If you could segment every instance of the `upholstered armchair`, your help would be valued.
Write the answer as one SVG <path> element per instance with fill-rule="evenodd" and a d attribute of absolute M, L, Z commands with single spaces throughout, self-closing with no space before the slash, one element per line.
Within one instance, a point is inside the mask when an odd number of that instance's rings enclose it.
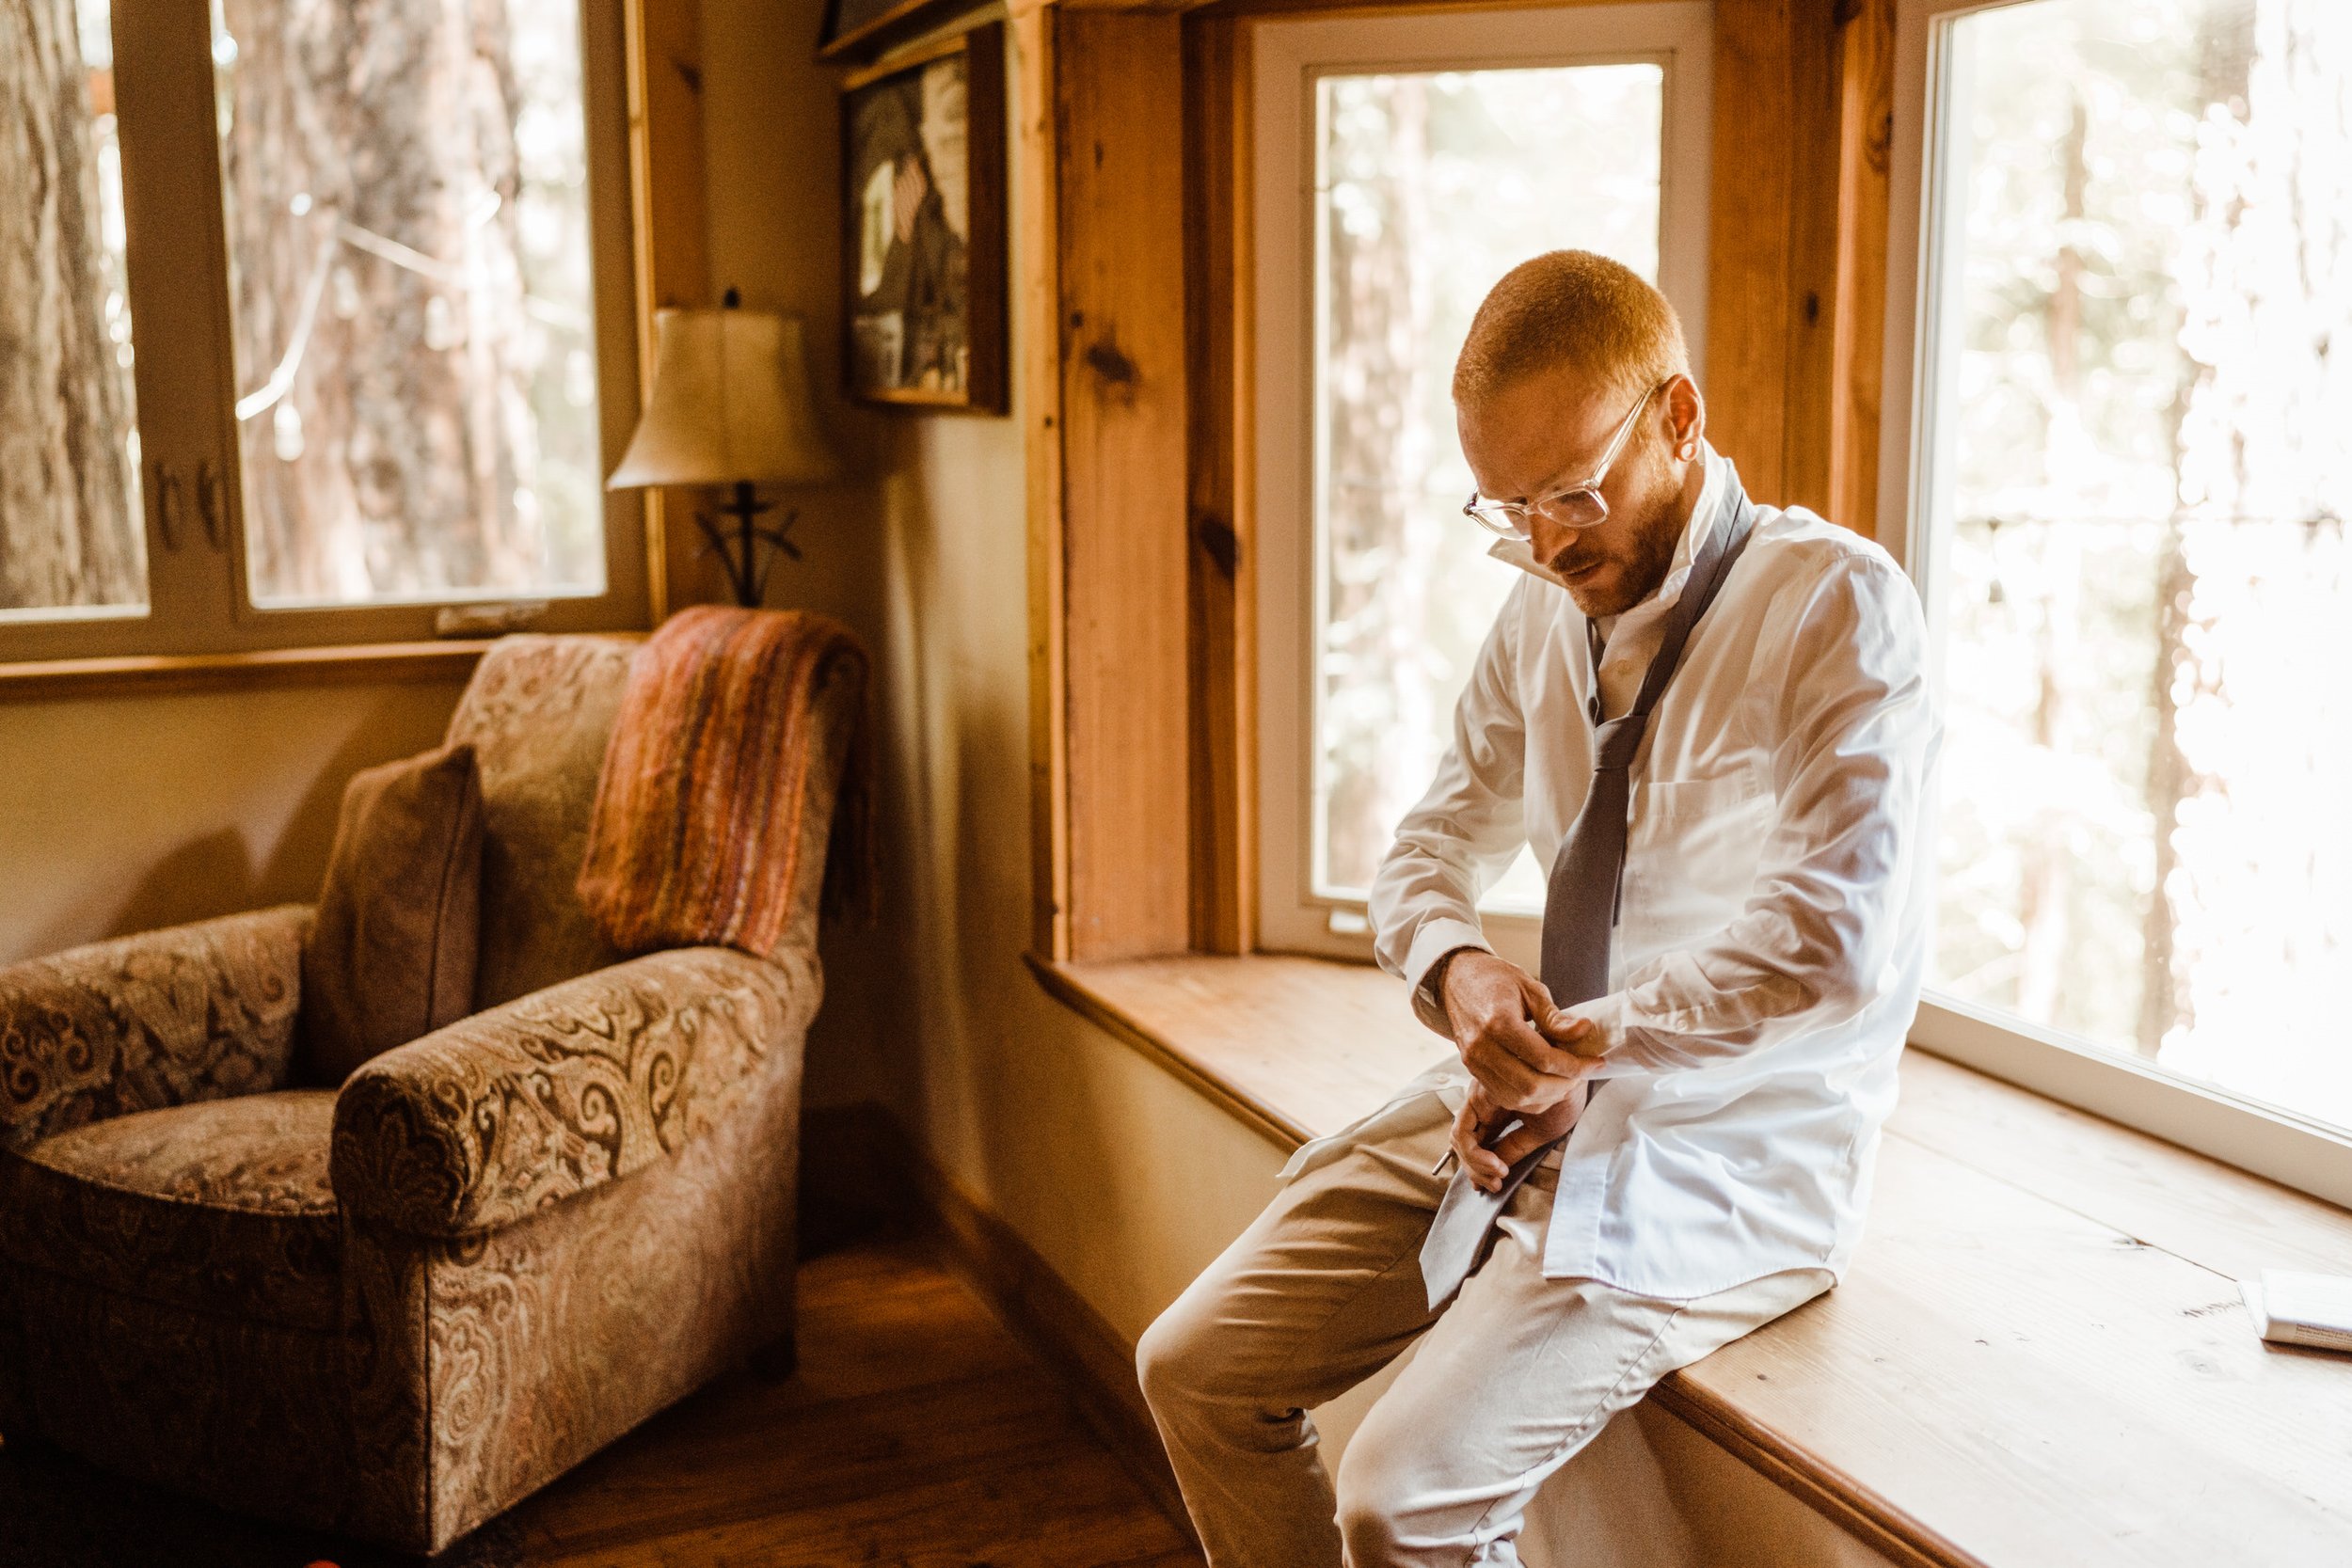
<path fill-rule="evenodd" d="M 373 1058 L 337 1087 L 302 1084 L 295 1043 L 310 907 L 285 907 L 108 942 L 0 970 L 0 1433 L 40 1436 L 103 1466 L 260 1514 L 431 1553 L 735 1363 L 790 1356 L 801 1048 L 821 991 L 815 944 L 827 833 L 864 673 L 852 659 L 822 677 L 787 934 L 764 956 L 708 946 L 623 956 L 610 947 L 574 893 L 599 770 L 637 643 L 592 637 L 513 637 L 486 654 L 450 726 L 476 752 L 482 820 L 480 937 L 472 1016 Z"/>

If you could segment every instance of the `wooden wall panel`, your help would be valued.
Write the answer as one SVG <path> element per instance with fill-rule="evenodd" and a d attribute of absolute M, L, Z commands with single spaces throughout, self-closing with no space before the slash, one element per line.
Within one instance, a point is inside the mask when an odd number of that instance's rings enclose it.
<path fill-rule="evenodd" d="M 1839 27 L 1838 214 L 1835 343 L 1831 366 L 1829 517 L 1866 533 L 1876 535 L 1889 212 L 1888 208 L 1893 112 L 1894 0 L 1849 0 Z"/>
<path fill-rule="evenodd" d="M 1336 14 L 1448 8 L 1438 0 L 1335 6 L 1313 0 L 1219 0 L 1179 23 L 1172 10 L 1010 0 L 1017 63 L 1022 410 L 1030 431 L 1034 950 L 1047 959 L 1249 950 L 1254 941 L 1254 660 L 1248 353 L 1246 17 L 1274 11 Z M 1710 434 L 1760 498 L 1808 505 L 1865 531 L 1873 525 L 1893 0 L 1717 0 L 1708 387 Z"/>
<path fill-rule="evenodd" d="M 1893 0 L 1718 0 L 1707 389 L 1710 438 L 1739 465 L 1743 481 L 1763 500 L 1806 506 L 1867 533 L 1874 525 L 1879 344 L 1882 335 Z"/>
<path fill-rule="evenodd" d="M 1172 14 L 1068 10 L 1054 22 L 1058 186 L 1057 198 L 1068 824 L 1069 952 L 1075 958 L 1180 951 L 1190 943 L 1187 421 L 1181 25 Z"/>
<path fill-rule="evenodd" d="M 1245 953 L 1254 945 L 1255 784 L 1252 770 L 1255 702 L 1255 540 L 1250 503 L 1250 443 L 1246 348 L 1251 309 L 1243 232 L 1248 223 L 1248 56 L 1233 21 L 1209 17 L 1184 30 L 1189 422 L 1189 677 L 1191 684 L 1191 943 L 1200 952 Z"/>
<path fill-rule="evenodd" d="M 1782 500 L 1787 420 L 1786 391 L 1791 270 L 1789 220 L 1797 182 L 1789 127 L 1796 117 L 1790 54 L 1792 0 L 1716 0 L 1715 56 L 1706 392 L 1708 439 L 1737 465 L 1745 486 L 1761 500 Z"/>
<path fill-rule="evenodd" d="M 1055 10 L 1025 0 L 1010 9 L 1008 42 L 1013 53 L 1012 230 L 1018 297 L 1013 314 L 1016 408 L 1024 423 L 1026 474 L 1031 777 L 1032 952 L 1057 961 L 1069 957 L 1069 800 L 1067 768 L 1066 595 L 1060 425 L 1061 384 L 1057 198 L 1058 138 L 1055 84 Z"/>
<path fill-rule="evenodd" d="M 1790 112 L 1786 130 L 1789 189 L 1783 445 L 1779 503 L 1803 505 L 1825 515 L 1829 512 L 1837 258 L 1842 184 L 1837 166 L 1840 101 L 1836 25 L 1830 0 L 1801 0 L 1788 8 L 1786 55 Z"/>
<path fill-rule="evenodd" d="M 649 398 L 655 368 L 654 314 L 660 308 L 702 306 L 709 297 L 702 92 L 701 8 L 698 0 L 626 0 L 624 13 L 641 401 Z M 668 508 L 691 509 L 694 491 L 643 491 L 649 623 L 658 626 L 670 610 L 673 577 L 684 578 L 669 534 L 681 552 L 691 546 L 692 529 L 668 530 Z"/>

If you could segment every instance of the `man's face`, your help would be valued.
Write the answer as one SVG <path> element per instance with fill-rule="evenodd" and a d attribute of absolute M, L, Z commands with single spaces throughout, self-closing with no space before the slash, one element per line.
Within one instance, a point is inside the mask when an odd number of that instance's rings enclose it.
<path fill-rule="evenodd" d="M 1562 577 L 1580 610 L 1595 618 L 1623 613 L 1652 593 L 1665 578 L 1699 483 L 1696 467 L 1673 461 L 1674 446 L 1698 436 L 1699 404 L 1688 378 L 1679 378 L 1649 398 L 1600 489 L 1610 514 L 1598 526 L 1571 531 L 1539 511 L 1529 515 L 1530 543 L 1537 560 Z M 1459 438 L 1482 497 L 1527 503 L 1587 480 L 1599 466 L 1611 440 L 1641 393 L 1595 384 L 1569 367 L 1522 376 L 1470 408 L 1456 408 Z"/>

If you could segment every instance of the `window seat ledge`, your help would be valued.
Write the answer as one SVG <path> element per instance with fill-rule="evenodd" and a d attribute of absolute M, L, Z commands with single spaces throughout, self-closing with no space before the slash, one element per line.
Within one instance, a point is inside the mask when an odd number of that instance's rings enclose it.
<path fill-rule="evenodd" d="M 489 639 L 446 639 L 437 641 L 359 644 L 324 644 L 271 649 L 189 654 L 120 656 L 0 662 L 0 703 L 301 686 L 446 682 L 463 683 L 490 644 Z"/>
<path fill-rule="evenodd" d="M 2256 1338 L 2234 1281 L 2267 1267 L 2352 1270 L 2352 1213 L 1913 1049 L 1904 1054 L 1901 1101 L 1881 1147 L 1867 1232 L 1841 1287 L 1660 1384 L 1654 1401 L 1893 1560 L 1948 1568 L 2121 1564 L 2342 1564 L 2352 1561 L 2352 1358 L 2271 1346 Z M 1372 968 L 1303 958 L 1184 956 L 1032 966 L 1047 990 L 1286 1147 L 1336 1129 L 1373 1108 L 1447 1048 L 1411 1019 L 1400 983 Z"/>

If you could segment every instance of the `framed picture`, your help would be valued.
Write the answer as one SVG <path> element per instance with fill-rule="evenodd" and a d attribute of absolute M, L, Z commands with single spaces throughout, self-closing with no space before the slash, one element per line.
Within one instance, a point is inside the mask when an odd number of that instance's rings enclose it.
<path fill-rule="evenodd" d="M 843 102 L 846 371 L 850 395 L 866 402 L 1000 413 L 1008 410 L 1004 61 L 1002 24 L 989 24 L 848 78 Z"/>
<path fill-rule="evenodd" d="M 817 56 L 823 61 L 868 55 L 895 40 L 903 40 L 939 25 L 980 5 L 985 0 L 828 0 Z"/>

